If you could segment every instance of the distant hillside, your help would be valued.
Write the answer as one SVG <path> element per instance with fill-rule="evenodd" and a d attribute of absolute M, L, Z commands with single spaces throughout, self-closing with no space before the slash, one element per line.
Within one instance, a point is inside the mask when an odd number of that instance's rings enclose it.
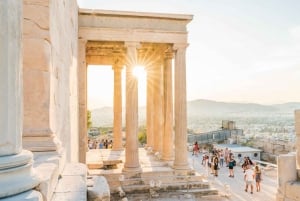
<path fill-rule="evenodd" d="M 249 116 L 257 115 L 261 116 L 264 115 L 277 114 L 292 115 L 295 109 L 300 109 L 300 103 L 296 103 L 296 102 L 280 104 L 270 105 L 265 105 L 253 103 L 238 103 L 220 102 L 209 100 L 205 100 L 201 99 L 199 100 L 189 101 L 187 106 L 188 110 L 188 116 L 196 116 L 200 115 L 209 116 L 232 116 L 251 115 Z"/>
<path fill-rule="evenodd" d="M 281 104 L 269 105 L 264 105 L 252 103 L 238 103 L 220 102 L 216 101 L 199 99 L 200 100 L 187 101 L 187 113 L 189 122 L 193 122 L 193 118 L 216 117 L 239 117 L 243 116 L 256 117 L 254 116 L 260 117 L 264 116 L 277 115 L 292 116 L 295 109 L 300 109 L 300 102 L 293 102 Z M 93 126 L 111 126 L 113 121 L 113 107 L 104 107 L 98 109 L 92 110 L 92 118 Z M 139 120 L 141 123 L 145 123 L 145 115 L 146 111 L 145 107 L 139 108 Z M 123 118 L 124 120 L 125 114 L 125 109 L 123 109 Z M 123 125 L 126 122 L 123 120 Z"/>

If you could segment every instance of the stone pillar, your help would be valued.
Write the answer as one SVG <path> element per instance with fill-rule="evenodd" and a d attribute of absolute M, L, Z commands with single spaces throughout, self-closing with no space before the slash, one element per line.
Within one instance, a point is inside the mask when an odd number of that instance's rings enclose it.
<path fill-rule="evenodd" d="M 61 143 L 56 134 L 55 107 L 55 96 L 53 91 L 54 85 L 53 81 L 54 73 L 51 59 L 52 49 L 50 34 L 50 16 L 48 4 L 44 1 L 42 6 L 36 6 L 36 7 L 29 3 L 24 2 L 24 10 L 23 23 L 24 27 L 23 31 L 23 57 L 24 109 L 23 134 L 23 147 L 32 151 L 60 151 L 61 147 Z M 33 18 L 31 13 L 37 11 L 39 17 Z"/>
<path fill-rule="evenodd" d="M 138 83 L 137 78 L 133 75 L 132 71 L 135 65 L 137 65 L 137 48 L 140 43 L 132 42 L 126 42 L 125 44 L 127 48 L 126 69 L 126 133 L 125 162 L 123 172 L 137 172 L 141 171 L 139 162 L 138 145 L 138 140 L 137 136 L 138 132 Z"/>
<path fill-rule="evenodd" d="M 296 167 L 299 171 L 300 169 L 300 110 L 295 110 L 295 124 L 296 140 L 295 144 L 296 150 Z M 298 175 L 299 176 L 300 178 L 300 175 Z"/>
<path fill-rule="evenodd" d="M 153 93 L 154 99 L 153 104 L 153 109 L 155 117 L 153 120 L 153 124 L 154 144 L 154 151 L 162 154 L 163 140 L 163 130 L 164 132 L 163 122 L 163 77 L 162 79 L 163 73 L 162 64 L 161 62 L 157 62 L 156 64 L 155 62 L 153 77 L 154 75 L 154 89 Z"/>
<path fill-rule="evenodd" d="M 175 68 L 174 72 L 175 76 L 175 83 L 174 87 L 175 87 L 174 93 L 175 111 L 175 151 L 174 170 L 187 170 L 189 169 L 186 143 L 187 145 L 187 112 L 186 89 L 186 59 L 185 57 L 187 44 L 175 44 L 174 49 L 176 53 L 175 56 Z"/>
<path fill-rule="evenodd" d="M 31 152 L 22 149 L 23 110 L 23 85 L 22 62 L 22 8 L 23 0 L 0 0 L 0 25 L 1 29 L 0 36 L 0 110 L 0 186 L 0 198 L 16 195 L 17 194 L 31 189 L 38 185 L 39 181 L 36 175 L 34 174 L 32 166 L 33 156 Z"/>
<path fill-rule="evenodd" d="M 122 66 L 119 61 L 115 61 L 114 66 L 113 64 L 114 76 L 114 115 L 113 134 L 113 139 L 114 139 L 113 143 L 113 147 L 112 149 L 116 151 L 119 150 L 123 150 L 122 141 L 122 82 L 121 78 Z"/>
<path fill-rule="evenodd" d="M 154 113 L 153 108 L 154 110 L 154 100 L 153 96 L 154 92 L 153 93 L 154 87 L 154 82 L 152 66 L 147 66 L 147 120 L 146 118 L 147 127 L 146 125 L 147 131 L 147 146 L 152 148 L 153 150 L 154 142 L 154 133 L 153 129 Z"/>
<path fill-rule="evenodd" d="M 163 160 L 167 160 L 168 161 L 173 160 L 174 155 L 173 153 L 174 149 L 174 145 L 173 140 L 174 140 L 173 133 L 173 103 L 172 82 L 172 64 L 173 52 L 167 52 L 165 53 L 164 66 L 164 116 L 164 126 L 163 147 L 163 151 L 162 156 Z"/>
<path fill-rule="evenodd" d="M 87 142 L 87 73 L 86 52 L 86 45 L 87 41 L 85 40 L 81 40 L 81 38 L 78 42 L 78 68 L 79 70 L 78 75 L 79 103 L 79 123 L 78 121 L 79 127 L 79 162 L 84 163 L 86 162 Z"/>
<path fill-rule="evenodd" d="M 294 153 L 288 153 L 290 154 L 286 154 L 278 156 L 278 169 L 277 167 L 278 172 L 277 176 L 278 182 L 277 196 L 277 200 L 281 200 L 280 198 L 285 196 L 286 194 L 286 183 L 291 181 L 295 181 L 297 180 L 297 176 L 295 155 Z"/>

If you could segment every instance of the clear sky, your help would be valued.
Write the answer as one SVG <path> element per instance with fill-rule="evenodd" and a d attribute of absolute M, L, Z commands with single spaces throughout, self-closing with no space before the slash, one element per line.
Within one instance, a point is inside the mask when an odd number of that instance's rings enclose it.
<path fill-rule="evenodd" d="M 266 104 L 300 101 L 300 0 L 253 0 L 249 1 L 243 0 L 153 0 L 149 1 L 133 0 L 78 0 L 79 8 L 149 12 L 190 14 L 195 17 L 188 26 L 189 36 L 189 46 L 187 50 L 187 100 L 202 99 L 208 99 L 229 102 L 250 102 Z M 98 98 L 92 97 L 93 89 L 89 89 L 89 109 L 100 106 L 112 106 L 112 85 L 102 84 L 106 88 L 111 87 L 111 91 L 105 97 Z M 113 78 L 113 72 L 109 66 L 100 70 L 106 69 L 108 76 L 102 72 L 104 78 L 109 77 Z M 94 90 L 105 91 L 100 87 Z M 89 77 L 89 81 L 93 80 Z"/>

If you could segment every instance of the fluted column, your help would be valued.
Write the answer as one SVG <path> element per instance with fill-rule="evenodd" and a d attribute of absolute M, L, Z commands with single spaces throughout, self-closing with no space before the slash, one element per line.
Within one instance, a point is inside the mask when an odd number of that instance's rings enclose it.
<path fill-rule="evenodd" d="M 163 74 L 162 67 L 162 63 L 160 62 L 156 62 L 154 68 L 154 89 L 153 93 L 154 99 L 153 103 L 154 103 L 153 109 L 155 116 L 153 120 L 153 124 L 154 128 L 153 127 L 154 139 L 154 151 L 162 153 L 163 141 L 163 133 L 164 129 L 163 124 L 163 107 L 162 109 L 163 103 L 162 105 L 163 97 L 163 89 L 162 91 L 163 85 L 163 80 L 162 78 Z"/>
<path fill-rule="evenodd" d="M 187 44 L 174 44 L 175 56 L 175 68 L 174 72 L 175 76 L 175 88 L 174 92 L 175 112 L 175 152 L 174 169 L 179 170 L 185 170 L 189 169 L 188 162 L 186 143 L 187 143 L 187 112 L 186 89 L 186 50 Z"/>
<path fill-rule="evenodd" d="M 78 66 L 79 72 L 78 81 L 79 87 L 78 85 L 79 91 L 79 123 L 78 121 L 79 127 L 79 162 L 84 163 L 86 162 L 87 142 L 87 73 L 86 52 L 86 45 L 87 41 L 85 40 L 80 39 L 79 41 L 78 39 Z"/>
<path fill-rule="evenodd" d="M 122 141 L 122 82 L 121 78 L 122 66 L 118 59 L 116 60 L 113 66 L 114 74 L 114 114 L 113 139 L 114 139 L 113 143 L 113 147 L 112 149 L 116 151 L 119 150 L 123 150 Z"/>
<path fill-rule="evenodd" d="M 0 198 L 11 196 L 24 192 L 33 188 L 39 183 L 37 176 L 33 173 L 32 164 L 33 156 L 31 152 L 22 149 L 23 110 L 23 85 L 22 62 L 22 8 L 23 0 L 0 0 L 0 25 L 1 29 L 0 36 L 0 115 L 0 186 Z"/>
<path fill-rule="evenodd" d="M 172 82 L 172 64 L 173 52 L 167 52 L 165 53 L 164 66 L 164 126 L 163 147 L 163 151 L 162 156 L 163 160 L 173 160 L 174 154 L 174 146 L 173 139 L 174 141 L 173 132 L 173 103 Z"/>
<path fill-rule="evenodd" d="M 137 78 L 133 75 L 132 71 L 135 65 L 137 65 L 137 48 L 140 43 L 132 42 L 128 42 L 125 44 L 127 48 L 126 69 L 126 141 L 125 162 L 123 171 L 128 172 L 136 172 L 141 170 L 140 168 L 138 150 L 138 140 L 137 136 L 138 132 L 138 83 Z"/>
<path fill-rule="evenodd" d="M 300 110 L 295 110 L 295 124 L 296 140 L 296 164 L 297 164 L 296 166 L 299 171 L 300 169 Z"/>
<path fill-rule="evenodd" d="M 147 131 L 147 146 L 153 148 L 154 142 L 153 121 L 154 117 L 154 113 L 153 108 L 154 108 L 153 97 L 154 84 L 153 71 L 151 67 L 152 66 L 147 66 L 147 120 L 146 118 L 147 127 L 146 125 Z"/>

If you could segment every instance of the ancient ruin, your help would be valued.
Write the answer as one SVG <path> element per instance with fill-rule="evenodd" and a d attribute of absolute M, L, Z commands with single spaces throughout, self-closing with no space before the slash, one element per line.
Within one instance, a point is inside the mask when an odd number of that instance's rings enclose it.
<path fill-rule="evenodd" d="M 118 193 L 121 199 L 130 191 L 144 191 L 155 197 L 159 190 L 173 191 L 185 189 L 181 194 L 186 194 L 186 186 L 200 191 L 195 193 L 217 194 L 203 178 L 192 170 L 188 163 L 186 144 L 187 140 L 186 87 L 186 63 L 185 53 L 188 46 L 188 34 L 186 26 L 193 19 L 193 15 L 94 10 L 79 9 L 76 0 L 0 0 L 0 24 L 1 28 L 0 39 L 0 127 L 1 131 L 0 154 L 0 200 L 87 200 L 87 190 L 91 200 L 97 199 L 108 200 L 111 192 Z M 105 172 L 107 180 L 100 176 L 101 172 L 89 176 L 86 164 L 87 138 L 87 68 L 89 64 L 111 65 L 114 72 L 114 116 L 114 145 L 110 155 L 117 154 L 123 165 L 119 173 Z M 279 157 L 279 177 L 278 200 L 299 200 L 299 150 L 296 155 L 292 154 Z M 147 149 L 140 151 L 137 140 L 138 86 L 137 79 L 131 74 L 135 65 L 144 65 L 147 72 Z M 122 147 L 121 138 L 122 112 L 121 99 L 126 101 L 126 146 Z M 122 67 L 126 69 L 126 94 L 121 93 L 121 72 Z M 299 147 L 300 131 L 299 111 L 296 111 L 297 148 Z M 155 164 L 142 161 L 146 154 L 155 159 Z M 165 172 L 159 171 L 155 172 L 155 166 L 164 167 Z M 283 169 L 289 164 L 289 174 Z M 139 185 L 131 187 L 132 182 Z M 163 173 L 165 178 L 159 177 Z"/>

